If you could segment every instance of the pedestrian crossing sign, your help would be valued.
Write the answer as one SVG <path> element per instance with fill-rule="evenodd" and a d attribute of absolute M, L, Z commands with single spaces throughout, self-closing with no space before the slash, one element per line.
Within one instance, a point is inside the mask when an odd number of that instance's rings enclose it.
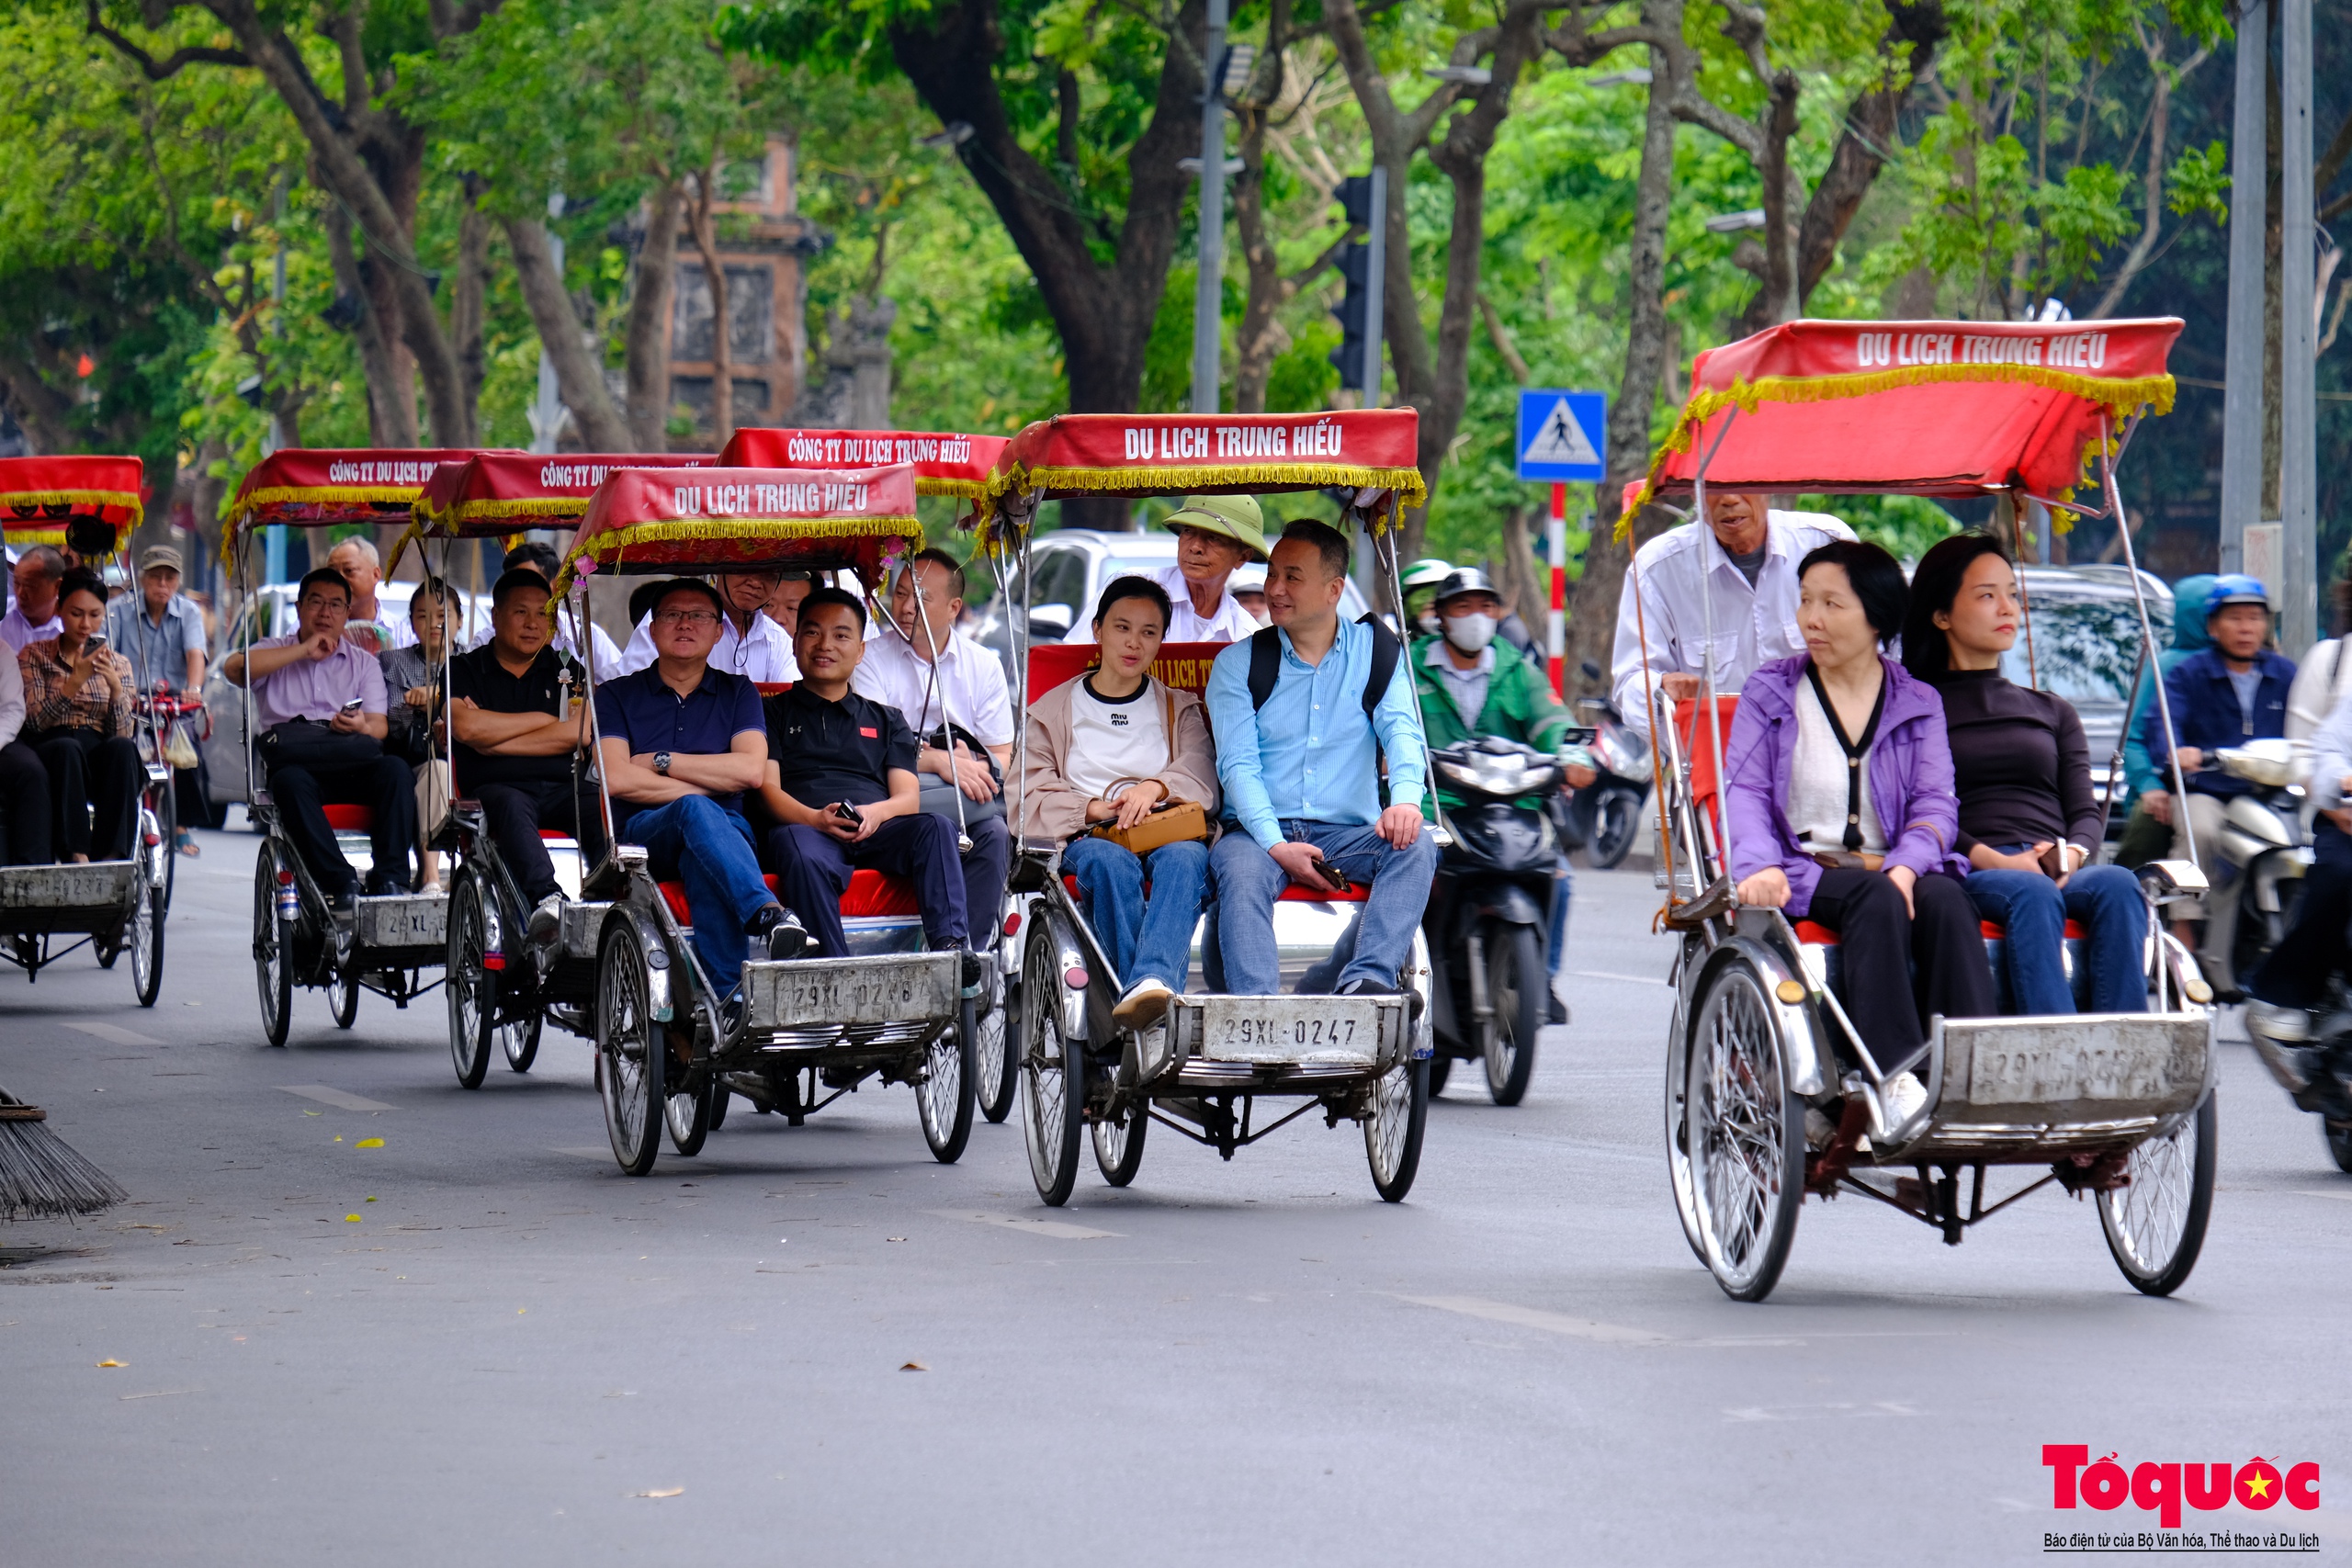
<path fill-rule="evenodd" d="M 1606 396 L 1603 392 L 1553 389 L 1523 389 L 1520 392 L 1517 445 L 1517 470 L 1520 479 L 1539 482 L 1597 481 L 1604 477 Z"/>

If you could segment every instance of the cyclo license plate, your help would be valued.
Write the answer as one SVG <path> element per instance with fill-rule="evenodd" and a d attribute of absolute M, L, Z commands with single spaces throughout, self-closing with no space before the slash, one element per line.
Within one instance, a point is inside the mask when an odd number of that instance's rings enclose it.
<path fill-rule="evenodd" d="M 955 954 L 929 954 L 887 962 L 871 959 L 814 960 L 753 966 L 757 990 L 766 992 L 763 1021 L 777 1028 L 821 1024 L 864 1024 L 929 1021 L 952 1015 L 956 1006 Z"/>
<path fill-rule="evenodd" d="M 1219 997 L 1203 999 L 1197 1051 L 1204 1058 L 1238 1061 L 1298 1062 L 1318 1057 L 1374 1059 L 1380 1051 L 1381 1021 L 1377 1006 L 1370 1001 L 1328 998 Z"/>

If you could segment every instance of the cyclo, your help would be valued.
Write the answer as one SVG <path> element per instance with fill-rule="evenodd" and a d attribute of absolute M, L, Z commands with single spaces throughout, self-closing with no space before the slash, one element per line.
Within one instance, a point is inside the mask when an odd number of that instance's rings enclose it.
<path fill-rule="evenodd" d="M 1670 1185 L 1687 1240 L 1726 1294 L 1748 1302 L 1770 1294 L 1788 1257 L 1803 1197 L 1856 1192 L 1925 1223 L 1956 1246 L 1968 1228 L 2051 1183 L 2093 1198 L 2113 1258 L 2136 1289 L 2161 1296 L 2179 1287 L 2195 1265 L 2210 1216 L 2215 1166 L 2211 992 L 2159 917 L 2161 906 L 2205 891 L 2194 862 L 2159 861 L 2143 872 L 2148 1012 L 1930 1019 L 1923 1106 L 1896 1126 L 1879 1095 L 1884 1077 L 1847 1015 L 1836 935 L 1812 921 L 1736 902 L 1718 786 L 1735 697 L 1716 695 L 1710 657 L 1704 697 L 1669 715 L 1662 694 L 1651 694 L 1660 747 L 1659 881 L 1669 892 L 1660 922 L 1679 938 L 1663 1109 Z M 1747 491 L 1989 497 L 2012 528 L 2029 500 L 2070 515 L 2116 520 L 2129 576 L 2140 591 L 2114 468 L 2147 406 L 2168 410 L 2173 384 L 2164 362 L 2179 321 L 2067 324 L 1793 321 L 1697 356 L 1690 397 L 1638 494 L 1629 486 L 1621 537 L 1641 506 L 1658 497 L 1688 498 L 1702 517 L 1709 485 Z M 1987 1202 L 1988 1170 L 2041 1166 L 2036 1180 Z M 2062 498 L 2085 472 L 2097 472 L 2101 505 L 2085 508 Z M 2087 973 L 2070 921 L 2067 962 L 2079 996 Z M 2143 596 L 2137 606 L 2143 663 L 2156 648 Z M 2030 660 L 2031 606 L 2022 619 Z"/>
<path fill-rule="evenodd" d="M 254 699 L 247 684 L 234 721 L 245 757 L 249 815 L 264 835 L 255 865 L 253 947 L 265 1035 L 271 1046 L 283 1046 L 288 1037 L 292 987 L 325 988 L 336 1027 L 352 1028 L 363 987 L 386 998 L 401 1010 L 441 982 L 424 977 L 446 957 L 447 900 L 436 895 L 361 896 L 347 911 L 335 911 L 297 850 L 258 769 Z M 356 524 L 384 525 L 407 522 L 416 499 L 438 466 L 471 458 L 469 449 L 288 449 L 268 456 L 248 472 L 232 503 L 221 547 L 245 593 L 254 588 L 247 545 L 257 529 L 278 525 L 308 528 Z M 372 861 L 373 812 L 364 805 L 327 804 L 322 808 L 343 854 L 364 876 Z M 251 620 L 243 653 L 252 651 Z"/>
<path fill-rule="evenodd" d="M 1034 1181 L 1047 1205 L 1065 1204 L 1075 1186 L 1080 1131 L 1089 1131 L 1098 1168 L 1113 1186 L 1126 1186 L 1138 1171 L 1148 1127 L 1155 1120 L 1227 1157 L 1307 1113 L 1361 1123 L 1374 1186 L 1385 1201 L 1402 1201 L 1417 1175 L 1430 1090 L 1429 952 L 1419 931 L 1403 980 L 1422 1005 L 1410 1008 L 1406 996 L 1225 996 L 1211 920 L 1203 921 L 1194 952 L 1211 990 L 1176 996 L 1164 1020 L 1138 1032 L 1116 1026 L 1112 1010 L 1125 986 L 1083 914 L 1057 842 L 1029 840 L 1018 845 L 1006 942 L 1019 944 L 1015 1050 L 1026 1091 L 1025 1135 Z M 1030 698 L 1089 668 L 1091 649 L 1025 647 L 1031 531 L 1038 504 L 1057 498 L 1330 491 L 1362 537 L 1377 536 L 1376 557 L 1398 604 L 1394 523 L 1397 503 L 1418 504 L 1425 492 L 1414 459 L 1418 415 L 1408 409 L 1305 415 L 1065 415 L 1017 433 L 991 474 L 981 516 L 982 544 L 1017 584 L 1012 626 Z M 1343 939 L 1367 894 L 1360 885 L 1335 896 L 1290 886 L 1273 906 L 1274 931 L 1284 984 L 1295 987 Z M 1167 684 L 1199 694 L 1221 644 L 1164 645 L 1152 673 Z M 1256 1115 L 1260 1100 L 1298 1102 L 1262 1125 Z"/>
<path fill-rule="evenodd" d="M 627 1175 L 652 1169 L 664 1119 L 681 1152 L 697 1152 L 729 1090 L 797 1122 L 873 1077 L 914 1087 L 921 1128 L 935 1158 L 952 1164 L 967 1142 L 974 1107 L 974 1049 L 978 998 L 963 991 L 960 953 L 926 951 L 911 886 L 870 870 L 856 873 L 840 906 L 854 950 L 850 956 L 746 963 L 741 979 L 747 1005 L 740 1032 L 723 1027 L 718 998 L 691 942 L 691 919 L 683 883 L 655 881 L 643 847 L 616 842 L 561 919 L 562 960 L 594 964 L 597 1082 L 616 1158 Z M 773 570 L 853 570 L 870 587 L 921 542 L 912 468 L 898 465 L 862 470 L 705 469 L 615 472 L 596 491 L 556 585 L 559 597 L 577 591 L 583 621 L 593 583 L 601 575 Z M 599 789 L 609 837 L 613 820 L 609 788 Z M 591 744 L 600 740 L 591 702 Z"/>
<path fill-rule="evenodd" d="M 158 713 L 150 705 L 134 705 L 145 761 L 129 859 L 0 866 L 0 953 L 36 981 L 40 970 L 86 943 L 102 968 L 110 968 L 126 950 L 131 954 L 131 976 L 140 1006 L 153 1008 L 160 992 L 172 849 L 164 826 L 173 781 L 162 761 Z M 86 562 L 121 557 L 142 515 L 143 463 L 139 457 L 66 456 L 0 459 L 0 524 L 10 545 L 66 547 Z M 2 644 L 0 657 L 14 657 Z"/>
<path fill-rule="evenodd" d="M 913 468 L 916 495 L 976 502 L 984 492 L 987 475 L 1008 442 L 1006 437 L 956 433 L 758 427 L 738 428 L 718 457 L 720 467 L 795 469 L 909 464 Z M 977 1068 L 976 1106 L 989 1122 L 1001 1123 L 1013 1108 L 1016 1084 L 1015 1063 L 1005 1043 L 1007 1009 L 1001 1000 L 1013 983 L 1014 960 L 1008 946 L 999 946 L 1000 969 L 979 1011 L 975 1046 Z M 983 929 L 983 917 L 976 912 L 971 916 L 973 931 Z M 1000 917 L 992 911 L 985 919 L 991 923 Z"/>
<path fill-rule="evenodd" d="M 478 1089 L 486 1077 L 493 1037 L 512 1071 L 528 1073 L 548 1021 L 593 1041 L 595 979 L 592 956 L 568 960 L 564 945 L 540 946 L 523 941 L 531 906 L 485 825 L 480 802 L 453 796 L 447 829 L 435 843 L 455 852 L 447 908 L 445 982 L 453 1063 L 459 1086 Z M 413 502 L 413 522 L 393 549 L 392 567 L 413 541 L 431 558 L 446 558 L 450 541 L 506 537 L 529 528 L 576 528 L 596 489 L 614 470 L 709 467 L 708 455 L 540 455 L 493 450 L 439 467 Z M 571 899 L 580 898 L 585 868 L 576 823 L 540 829 L 561 890 Z M 575 615 L 572 641 L 593 680 L 594 639 Z M 563 694 L 567 711 L 588 697 L 584 690 Z M 575 800 L 582 759 L 574 752 Z"/>

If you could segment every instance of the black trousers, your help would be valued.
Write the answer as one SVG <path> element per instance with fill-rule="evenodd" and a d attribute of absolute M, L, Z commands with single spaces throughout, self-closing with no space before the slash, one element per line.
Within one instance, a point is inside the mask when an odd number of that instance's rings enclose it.
<path fill-rule="evenodd" d="M 418 839 L 413 776 L 411 768 L 397 757 L 379 756 L 365 763 L 328 769 L 288 763 L 269 770 L 268 786 L 287 832 L 311 874 L 330 897 L 347 897 L 357 888 L 358 877 L 339 849 L 322 807 L 327 803 L 361 805 L 371 808 L 373 864 L 366 887 L 373 895 L 406 892 L 414 886 L 410 859 Z"/>
<path fill-rule="evenodd" d="M 2346 962 L 2347 924 L 2352 924 L 2352 840 L 2324 817 L 2318 819 L 2313 843 L 2314 862 L 2303 878 L 2302 896 L 2295 923 L 2262 964 L 2248 987 L 2252 995 L 2274 1005 L 2308 1008 L 2321 1006 L 2327 998 L 2330 981 Z"/>
<path fill-rule="evenodd" d="M 1959 879 L 1936 874 L 1918 877 L 1912 895 L 1917 915 L 1907 914 L 1900 889 L 1883 873 L 1852 869 L 1825 869 L 1806 918 L 1838 932 L 1845 1009 L 1883 1072 L 1890 1076 L 1916 1066 L 1926 1046 L 1925 1021 L 1933 1013 L 1951 1018 L 1989 1017 L 1996 1012 L 1996 994 L 1974 906 Z"/>
<path fill-rule="evenodd" d="M 23 733 L 22 739 L 37 752 L 47 773 L 52 805 L 53 849 L 58 855 L 85 854 L 97 861 L 129 859 L 144 767 L 135 741 L 82 728 Z"/>
<path fill-rule="evenodd" d="M 49 775 L 38 752 L 19 740 L 0 747 L 0 864 L 42 864 L 52 863 L 52 807 Z"/>
<path fill-rule="evenodd" d="M 874 869 L 913 881 L 928 944 L 935 950 L 962 947 L 968 932 L 966 880 L 957 863 L 955 824 L 934 816 L 919 813 L 888 820 L 863 843 L 845 844 L 814 828 L 796 825 L 773 827 L 765 836 L 763 860 L 777 877 L 777 897 L 801 921 L 814 940 L 813 957 L 849 956 L 838 900 L 847 889 L 854 869 Z"/>
<path fill-rule="evenodd" d="M 592 870 L 603 858 L 604 836 L 598 792 L 593 781 L 582 780 L 576 796 L 572 779 L 482 784 L 475 792 L 487 830 L 528 902 L 535 904 L 560 891 L 551 860 L 538 835 L 542 828 L 571 833 L 580 842 L 584 861 Z"/>

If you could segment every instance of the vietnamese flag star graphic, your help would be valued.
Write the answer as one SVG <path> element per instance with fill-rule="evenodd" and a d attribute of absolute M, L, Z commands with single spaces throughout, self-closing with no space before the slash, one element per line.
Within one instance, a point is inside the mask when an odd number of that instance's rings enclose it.
<path fill-rule="evenodd" d="M 2237 1471 L 2236 1485 L 2239 1500 L 2247 1508 L 2257 1510 L 2266 1509 L 2275 1505 L 2280 1495 L 2281 1477 L 2275 1466 L 2257 1456 Z"/>

